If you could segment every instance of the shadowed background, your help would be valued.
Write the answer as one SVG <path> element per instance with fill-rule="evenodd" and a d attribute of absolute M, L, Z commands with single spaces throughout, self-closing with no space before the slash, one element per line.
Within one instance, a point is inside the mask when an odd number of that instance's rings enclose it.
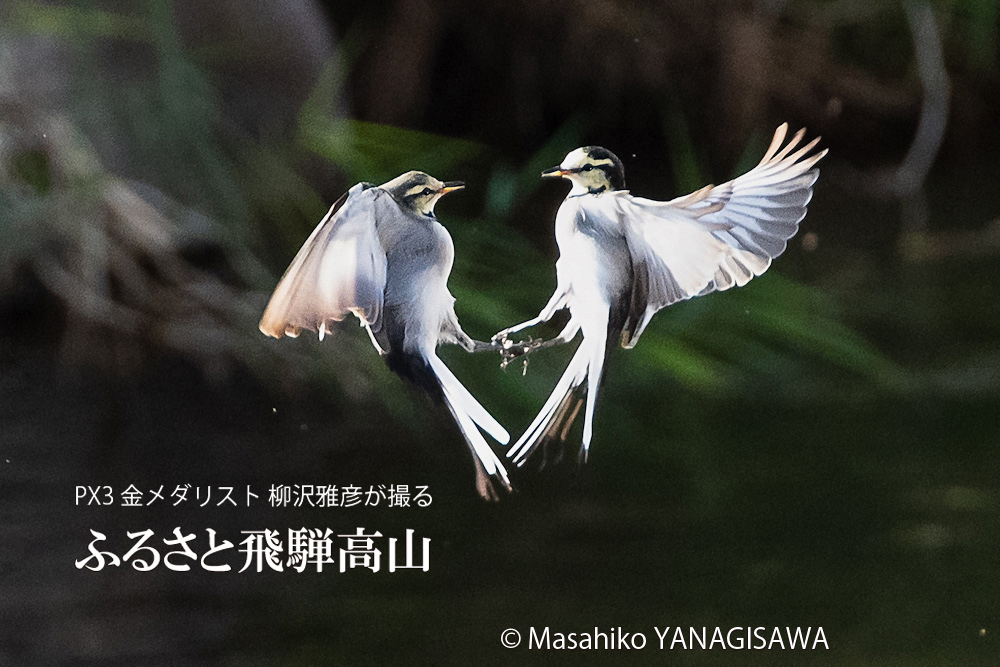
<path fill-rule="evenodd" d="M 582 631 L 620 626 L 656 642 L 653 626 L 824 626 L 830 651 L 646 651 L 615 657 L 625 663 L 843 665 L 989 665 L 1000 651 L 998 401 L 1000 308 L 993 292 L 1000 261 L 998 14 L 993 2 L 818 2 L 452 2 L 424 1 L 243 3 L 232 0 L 10 2 L 0 5 L 0 634 L 2 665 L 233 665 L 607 663 L 606 654 L 506 651 L 498 642 L 505 627 Z M 478 339 L 536 314 L 555 286 L 552 219 L 566 188 L 537 177 L 577 145 L 600 144 L 620 155 L 633 193 L 662 200 L 731 178 L 756 163 L 782 121 L 821 135 L 829 151 L 803 228 L 769 273 L 741 289 L 675 305 L 656 316 L 636 350 L 612 354 L 598 410 L 591 461 L 581 470 L 574 449 L 513 472 L 520 492 L 493 506 L 477 500 L 466 447 L 448 417 L 386 370 L 363 331 L 346 323 L 325 339 L 265 340 L 255 326 L 279 275 L 331 202 L 358 180 L 382 182 L 410 168 L 469 185 L 436 210 L 456 242 L 451 286 L 464 329 Z M 400 538 L 407 527 L 433 539 L 431 572 L 227 573 L 76 569 L 95 528 L 125 553 L 125 532 L 153 528 L 160 540 L 176 528 L 238 541 L 242 530 L 361 526 Z M 572 352 L 556 349 L 500 371 L 497 358 L 441 349 L 454 371 L 516 437 L 543 402 Z M 273 484 L 428 484 L 435 502 L 427 509 L 270 509 L 266 493 Z M 77 484 L 155 489 L 162 485 L 249 486 L 262 497 L 250 507 L 75 507 Z"/>

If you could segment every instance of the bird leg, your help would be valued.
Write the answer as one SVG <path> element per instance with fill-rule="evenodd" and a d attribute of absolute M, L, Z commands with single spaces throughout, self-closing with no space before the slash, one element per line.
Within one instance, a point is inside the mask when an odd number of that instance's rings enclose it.
<path fill-rule="evenodd" d="M 363 321 L 362 325 L 366 330 L 369 336 L 372 343 L 380 356 L 384 356 L 386 352 L 381 346 L 377 340 L 374 333 L 371 328 L 367 321 Z"/>
<path fill-rule="evenodd" d="M 527 340 L 516 343 L 509 340 L 506 332 L 500 332 L 494 338 L 494 342 L 498 342 L 504 347 L 500 354 L 505 358 L 505 363 L 519 356 L 525 356 L 538 350 L 568 343 L 576 336 L 580 329 L 575 319 L 571 317 L 561 332 L 555 337 L 549 340 L 535 339 L 529 336 Z"/>
<path fill-rule="evenodd" d="M 470 353 L 484 352 L 499 352 L 502 357 L 508 357 L 512 358 L 523 355 L 530 351 L 525 343 L 515 343 L 506 339 L 500 340 L 499 339 L 488 342 L 479 341 L 471 338 L 466 343 L 463 343 L 463 347 Z"/>
<path fill-rule="evenodd" d="M 525 371 L 527 366 L 527 354 L 533 349 L 532 345 L 536 344 L 533 338 L 526 342 L 515 343 L 507 339 L 495 339 L 489 342 L 478 341 L 467 336 L 463 332 L 458 342 L 467 351 L 471 353 L 482 352 L 499 352 L 501 359 L 500 368 L 505 369 L 512 360 L 518 357 L 524 357 Z"/>
<path fill-rule="evenodd" d="M 539 314 L 534 318 L 505 329 L 499 332 L 492 337 L 493 341 L 500 340 L 505 341 L 510 334 L 532 327 L 550 320 L 555 313 L 566 306 L 567 293 L 565 289 L 557 289 Z"/>
<path fill-rule="evenodd" d="M 519 357 L 523 357 L 523 366 L 522 373 L 526 374 L 529 354 L 535 351 L 560 345 L 570 342 L 579 328 L 571 323 L 556 337 L 548 340 L 540 339 L 535 339 L 529 336 L 527 340 L 515 343 L 505 338 L 499 339 L 504 348 L 500 352 L 502 357 L 501 368 L 505 369 L 510 362 Z"/>

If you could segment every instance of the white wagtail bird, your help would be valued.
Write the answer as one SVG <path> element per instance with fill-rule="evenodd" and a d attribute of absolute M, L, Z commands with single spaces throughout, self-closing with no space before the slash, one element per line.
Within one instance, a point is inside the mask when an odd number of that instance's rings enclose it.
<path fill-rule="evenodd" d="M 479 432 L 479 427 L 503 445 L 509 442 L 508 433 L 480 404 L 435 354 L 439 343 L 457 343 L 469 351 L 498 350 L 498 344 L 473 341 L 460 327 L 447 283 L 455 255 L 452 237 L 433 215 L 436 202 L 445 194 L 464 187 L 462 182 L 442 182 L 422 172 L 410 171 L 378 187 L 365 182 L 355 185 L 329 210 L 295 257 L 274 292 L 260 322 L 260 331 L 272 337 L 297 336 L 303 329 L 317 332 L 321 341 L 333 323 L 354 314 L 391 370 L 422 388 L 448 407 L 471 451 L 475 465 L 477 490 L 483 498 L 496 499 L 493 481 L 507 490 L 511 489 L 506 469 Z"/>
<path fill-rule="evenodd" d="M 556 291 L 537 317 L 497 333 L 493 340 L 509 345 L 508 335 L 549 320 L 558 310 L 569 308 L 570 320 L 554 340 L 526 345 L 521 351 L 569 342 L 582 330 L 583 340 L 542 410 L 507 454 L 519 467 L 539 444 L 564 443 L 586 395 L 581 458 L 585 462 L 592 439 L 594 411 L 605 359 L 616 339 L 626 348 L 633 348 L 654 314 L 671 303 L 744 284 L 765 271 L 795 233 L 806 212 L 818 174 L 814 166 L 827 152 L 811 153 L 819 139 L 800 147 L 804 129 L 785 144 L 787 124 L 779 126 L 763 159 L 754 169 L 725 184 L 705 187 L 685 197 L 663 202 L 632 196 L 625 188 L 623 165 L 617 156 L 600 146 L 583 147 L 570 152 L 559 166 L 546 170 L 541 176 L 567 178 L 573 187 L 557 211 L 554 231 L 559 251 Z"/>

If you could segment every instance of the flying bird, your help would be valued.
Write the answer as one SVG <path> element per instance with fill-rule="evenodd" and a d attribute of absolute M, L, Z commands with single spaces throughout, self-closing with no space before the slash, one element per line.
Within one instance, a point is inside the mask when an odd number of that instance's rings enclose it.
<path fill-rule="evenodd" d="M 563 443 L 583 405 L 584 422 L 580 457 L 585 462 L 592 439 L 594 412 L 605 359 L 616 340 L 626 349 L 634 347 L 656 311 L 682 300 L 742 285 L 765 272 L 773 259 L 783 252 L 805 215 L 819 171 L 814 167 L 827 151 L 812 153 L 820 138 L 803 145 L 804 129 L 785 143 L 788 125 L 778 127 L 768 150 L 756 168 L 720 186 L 709 185 L 689 195 L 664 202 L 635 197 L 625 189 L 623 164 L 612 152 L 596 145 L 574 149 L 558 166 L 544 171 L 541 176 L 566 178 L 573 186 L 556 213 L 555 232 L 559 253 L 556 290 L 537 317 L 497 333 L 493 341 L 513 346 L 507 336 L 549 320 L 558 311 L 568 307 L 571 318 L 556 338 L 518 348 L 510 356 L 571 341 L 581 330 L 584 339 L 540 412 L 507 454 L 519 467 L 539 444 Z"/>
<path fill-rule="evenodd" d="M 509 434 L 478 402 L 435 353 L 440 343 L 456 343 L 469 351 L 498 350 L 497 344 L 472 340 L 460 327 L 447 283 L 454 259 L 453 240 L 434 215 L 434 206 L 443 195 L 465 186 L 460 182 L 442 182 L 422 172 L 410 171 L 377 187 L 369 183 L 356 184 L 335 203 L 304 244 L 279 282 L 258 326 L 263 333 L 276 338 L 298 336 L 303 329 L 317 332 L 321 341 L 334 323 L 353 313 L 367 332 L 373 345 L 393 372 L 421 387 L 449 409 L 473 455 L 478 493 L 486 499 L 496 499 L 496 486 L 511 490 L 506 468 L 482 436 L 480 428 L 503 445 L 509 443 Z"/>

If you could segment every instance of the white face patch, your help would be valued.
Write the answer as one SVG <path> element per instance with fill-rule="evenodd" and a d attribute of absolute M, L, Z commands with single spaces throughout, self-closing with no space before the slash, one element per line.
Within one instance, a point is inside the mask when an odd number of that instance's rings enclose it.
<path fill-rule="evenodd" d="M 566 155 L 564 159 L 560 165 L 560 169 L 566 170 L 580 168 L 587 160 L 586 154 L 582 148 L 577 148 Z"/>
<path fill-rule="evenodd" d="M 597 159 L 588 157 L 582 148 L 578 148 L 566 155 L 563 161 L 560 165 L 560 169 L 566 170 L 573 169 L 578 169 L 588 164 L 595 166 L 606 165 L 614 165 L 614 162 L 609 158 Z"/>

